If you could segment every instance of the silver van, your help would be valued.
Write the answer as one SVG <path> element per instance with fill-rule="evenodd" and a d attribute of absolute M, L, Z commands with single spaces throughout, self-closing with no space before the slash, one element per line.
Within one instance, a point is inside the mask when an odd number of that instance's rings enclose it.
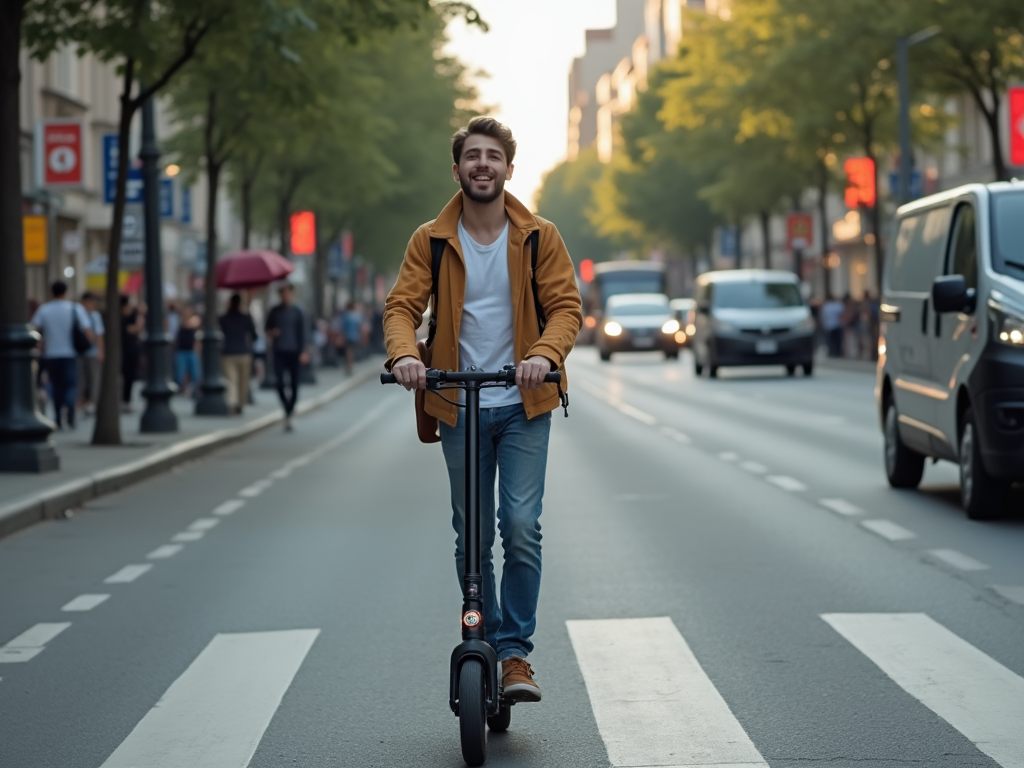
<path fill-rule="evenodd" d="M 884 272 L 876 395 L 884 437 L 886 473 L 891 486 L 915 489 L 921 481 L 925 460 L 930 457 L 959 463 L 962 503 L 970 519 L 996 518 L 1004 509 L 1009 485 L 1024 480 L 1024 183 L 1011 182 L 968 185 L 919 200 L 898 209 L 892 243 Z"/>
<path fill-rule="evenodd" d="M 711 378 L 716 378 L 720 366 L 784 365 L 789 375 L 793 375 L 799 365 L 808 377 L 813 373 L 815 322 L 800 290 L 799 280 L 794 273 L 780 270 L 741 269 L 703 273 L 697 278 L 695 293 L 696 302 L 695 333 L 691 341 L 696 375 L 700 376 L 706 367 Z"/>

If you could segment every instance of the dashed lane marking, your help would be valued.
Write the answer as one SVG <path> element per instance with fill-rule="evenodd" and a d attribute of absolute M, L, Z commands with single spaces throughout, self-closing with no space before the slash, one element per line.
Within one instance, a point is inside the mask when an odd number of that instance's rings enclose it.
<path fill-rule="evenodd" d="M 214 509 L 212 513 L 219 516 L 226 516 L 232 514 L 244 506 L 246 502 L 241 499 L 232 499 L 221 504 Z"/>
<path fill-rule="evenodd" d="M 767 481 L 784 490 L 792 492 L 802 492 L 807 490 L 807 486 L 794 478 L 786 476 L 768 476 Z"/>
<path fill-rule="evenodd" d="M 39 623 L 19 635 L 0 648 L 0 663 L 20 663 L 25 662 L 33 658 L 44 650 L 45 646 L 62 632 L 72 625 L 69 621 L 59 623 Z"/>
<path fill-rule="evenodd" d="M 1020 605 L 1024 605 L 1024 586 L 991 585 L 990 588 L 999 595 L 1005 599 Z"/>
<path fill-rule="evenodd" d="M 189 531 L 181 532 L 173 536 L 171 540 L 173 542 L 192 542 L 197 541 L 205 535 L 205 531 Z"/>
<path fill-rule="evenodd" d="M 721 767 L 767 768 L 767 764 L 704 671 L 672 620 L 666 617 L 655 618 L 567 621 L 569 635 L 585 682 L 594 716 L 612 766 Z"/>
<path fill-rule="evenodd" d="M 718 458 L 724 461 L 731 462 L 737 461 L 739 457 L 737 453 L 731 452 L 723 452 L 718 454 Z"/>
<path fill-rule="evenodd" d="M 853 516 L 861 514 L 862 510 L 858 507 L 843 499 L 822 499 L 818 502 L 823 506 L 838 514 L 849 516 Z"/>
<path fill-rule="evenodd" d="M 317 629 L 231 634 L 218 634 L 171 686 L 100 768 L 136 768 L 141 765 L 159 768 L 223 768 L 227 766 L 243 768 L 249 764 L 270 722 L 318 634 Z"/>
<path fill-rule="evenodd" d="M 220 520 L 216 518 L 200 518 L 189 525 L 188 529 L 192 531 L 206 531 L 214 527 L 219 524 Z"/>
<path fill-rule="evenodd" d="M 166 559 L 172 557 L 183 549 L 183 544 L 169 544 L 167 545 L 163 545 L 154 550 L 147 555 L 147 559 Z"/>
<path fill-rule="evenodd" d="M 278 480 L 285 479 L 291 475 L 292 469 L 286 466 L 269 473 L 269 477 Z"/>
<path fill-rule="evenodd" d="M 746 471 L 755 474 L 762 474 L 767 472 L 767 467 L 759 463 L 751 461 L 740 462 L 739 466 Z"/>
<path fill-rule="evenodd" d="M 150 564 L 132 564 L 124 567 L 117 572 L 105 579 L 104 582 L 109 584 L 118 583 L 131 583 L 154 567 Z"/>
<path fill-rule="evenodd" d="M 951 725 L 1003 768 L 1020 768 L 1024 761 L 1024 679 L 925 614 L 917 613 L 895 614 L 826 614 L 821 617 L 904 690 Z"/>
<path fill-rule="evenodd" d="M 664 435 L 682 444 L 688 444 L 692 443 L 691 437 L 679 431 L 672 427 L 664 426 L 660 428 L 660 432 Z"/>
<path fill-rule="evenodd" d="M 990 569 L 988 565 L 958 551 L 951 549 L 935 549 L 928 550 L 928 554 L 952 567 L 962 571 L 978 571 Z"/>
<path fill-rule="evenodd" d="M 238 492 L 238 495 L 248 498 L 253 498 L 259 495 L 265 490 L 273 484 L 273 481 L 268 479 L 264 479 L 256 482 Z"/>
<path fill-rule="evenodd" d="M 898 541 L 916 538 L 916 534 L 909 530 L 897 524 L 887 520 L 881 519 L 877 520 L 869 520 L 861 521 L 862 526 L 876 534 L 891 541 Z"/>
<path fill-rule="evenodd" d="M 82 612 L 91 610 L 106 601 L 111 596 L 108 594 L 84 594 L 75 598 L 62 607 L 61 611 L 70 612 Z"/>

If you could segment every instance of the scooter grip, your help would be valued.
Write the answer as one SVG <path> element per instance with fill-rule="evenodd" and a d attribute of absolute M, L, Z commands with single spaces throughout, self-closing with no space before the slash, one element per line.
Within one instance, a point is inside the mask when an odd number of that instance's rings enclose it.
<path fill-rule="evenodd" d="M 381 384 L 392 384 L 397 383 L 396 376 L 392 373 L 382 373 L 380 376 Z"/>
<path fill-rule="evenodd" d="M 561 372 L 555 371 L 545 375 L 544 381 L 551 383 L 561 383 Z"/>

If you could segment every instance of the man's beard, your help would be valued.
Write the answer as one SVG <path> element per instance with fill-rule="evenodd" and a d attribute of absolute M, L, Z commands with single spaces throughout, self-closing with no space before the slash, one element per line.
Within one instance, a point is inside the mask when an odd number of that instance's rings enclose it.
<path fill-rule="evenodd" d="M 495 187 L 493 192 L 486 194 L 478 194 L 472 190 L 472 179 L 467 180 L 460 172 L 460 185 L 465 195 L 475 202 L 486 204 L 494 201 L 503 193 L 504 179 L 495 175 Z"/>

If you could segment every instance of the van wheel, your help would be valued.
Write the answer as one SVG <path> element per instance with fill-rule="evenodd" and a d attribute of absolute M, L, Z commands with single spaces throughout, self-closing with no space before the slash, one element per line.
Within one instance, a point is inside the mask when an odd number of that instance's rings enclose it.
<path fill-rule="evenodd" d="M 674 351 L 667 351 L 664 353 L 666 360 L 679 360 L 679 350 Z"/>
<path fill-rule="evenodd" d="M 786 365 L 786 372 L 788 377 L 794 377 L 796 373 L 797 367 L 795 364 Z"/>
<path fill-rule="evenodd" d="M 809 362 L 802 365 L 804 377 L 809 377 L 813 376 L 814 366 L 813 362 Z"/>
<path fill-rule="evenodd" d="M 694 370 L 695 376 L 700 377 L 703 373 L 704 367 L 697 354 L 695 349 L 693 353 L 694 363 Z"/>
<path fill-rule="evenodd" d="M 709 376 L 712 380 L 718 378 L 718 374 L 719 366 L 713 364 L 709 364 Z"/>
<path fill-rule="evenodd" d="M 603 350 L 599 351 L 599 356 L 601 361 L 606 362 L 610 361 L 611 357 L 611 353 Z"/>
<path fill-rule="evenodd" d="M 967 408 L 963 418 L 959 450 L 960 458 L 960 482 L 962 503 L 968 517 L 973 520 L 991 520 L 1000 516 L 1008 485 L 992 478 L 986 471 L 982 463 L 980 443 L 972 408 Z"/>
<path fill-rule="evenodd" d="M 925 456 L 910 449 L 902 442 L 898 430 L 898 415 L 894 401 L 890 399 L 886 404 L 884 426 L 885 464 L 888 482 L 893 488 L 914 489 L 918 487 L 923 476 Z"/>

